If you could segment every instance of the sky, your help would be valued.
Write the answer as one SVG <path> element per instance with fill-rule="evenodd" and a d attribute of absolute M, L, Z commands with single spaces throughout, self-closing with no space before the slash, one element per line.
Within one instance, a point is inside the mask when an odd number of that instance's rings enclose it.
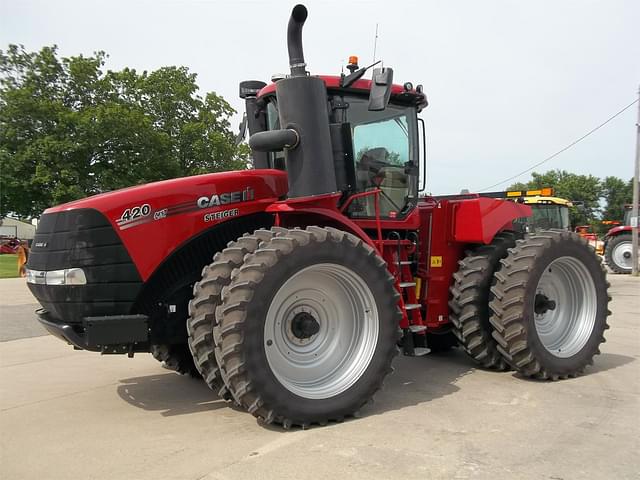
<path fill-rule="evenodd" d="M 511 0 L 333 1 L 307 0 L 309 15 L 303 33 L 306 60 L 311 74 L 338 74 L 350 55 L 359 55 L 361 66 L 373 60 L 375 30 L 378 24 L 377 57 L 393 68 L 395 83 L 423 84 L 431 105 L 420 114 L 427 124 L 428 190 L 434 194 L 455 193 L 464 188 L 478 191 L 518 173 L 563 148 L 636 99 L 640 82 L 640 2 L 635 0 L 553 0 L 519 1 Z M 55 43 L 64 57 L 102 50 L 108 53 L 107 69 L 120 69 L 126 66 L 142 71 L 169 65 L 184 65 L 197 75 L 201 92 L 216 91 L 241 112 L 244 106 L 237 94 L 239 81 L 249 79 L 269 80 L 273 74 L 287 72 L 286 25 L 294 1 L 115 0 L 103 1 L 75 0 L 0 0 L 0 50 L 11 43 L 24 45 L 30 51 Z M 637 106 L 632 107 L 586 139 L 536 170 L 561 168 L 575 173 L 632 178 L 635 154 Z M 528 174 L 512 181 L 527 181 Z M 492 189 L 509 186 L 510 181 Z"/>

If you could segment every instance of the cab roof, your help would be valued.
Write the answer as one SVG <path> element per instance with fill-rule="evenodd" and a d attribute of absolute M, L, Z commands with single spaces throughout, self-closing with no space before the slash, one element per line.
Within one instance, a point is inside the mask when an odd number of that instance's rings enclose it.
<path fill-rule="evenodd" d="M 547 204 L 551 204 L 572 207 L 573 203 L 569 200 L 557 197 L 549 196 L 525 196 L 521 197 L 523 202 L 529 205 L 534 205 L 538 204 L 540 205 Z"/>
<path fill-rule="evenodd" d="M 371 89 L 372 80 L 366 79 L 360 79 L 356 81 L 346 89 L 340 86 L 341 76 L 325 76 L 321 75 L 317 77 L 322 79 L 328 89 L 341 89 L 348 92 L 368 94 Z M 424 93 L 419 93 L 413 88 L 410 90 L 406 90 L 403 85 L 393 84 L 391 91 L 392 98 L 396 101 L 402 101 L 411 102 L 419 99 Z M 275 93 L 276 87 L 276 81 L 262 88 L 258 93 L 257 97 L 260 98 Z"/>

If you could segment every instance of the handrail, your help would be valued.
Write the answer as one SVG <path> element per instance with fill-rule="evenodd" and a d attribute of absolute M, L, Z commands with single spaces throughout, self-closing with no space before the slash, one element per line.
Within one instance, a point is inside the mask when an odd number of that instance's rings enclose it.
<path fill-rule="evenodd" d="M 377 188 L 372 190 L 357 193 L 349 197 L 341 207 L 339 212 L 343 213 L 352 202 L 356 199 L 368 196 L 374 195 L 375 218 L 376 222 L 377 238 L 376 242 L 379 253 L 382 254 L 382 232 L 380 215 L 379 200 L 381 189 Z"/>

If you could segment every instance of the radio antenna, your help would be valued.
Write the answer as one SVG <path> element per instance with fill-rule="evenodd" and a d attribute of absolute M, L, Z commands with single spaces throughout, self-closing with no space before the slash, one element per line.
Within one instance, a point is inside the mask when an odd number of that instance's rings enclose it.
<path fill-rule="evenodd" d="M 373 59 L 373 63 L 377 62 L 376 61 L 377 39 L 378 41 L 378 23 L 376 23 L 375 35 L 374 40 Z"/>

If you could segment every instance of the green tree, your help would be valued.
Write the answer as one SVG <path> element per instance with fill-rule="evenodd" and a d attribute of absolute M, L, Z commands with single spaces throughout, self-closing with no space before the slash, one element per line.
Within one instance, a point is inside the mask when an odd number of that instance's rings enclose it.
<path fill-rule="evenodd" d="M 536 189 L 546 187 L 553 187 L 556 196 L 580 203 L 579 208 L 572 208 L 569 213 L 572 226 L 595 223 L 599 212 L 599 202 L 603 192 L 603 188 L 600 179 L 591 175 L 580 175 L 561 170 L 552 170 L 544 173 L 533 172 L 531 181 L 524 183 L 520 182 L 510 186 L 508 190 L 527 189 Z"/>
<path fill-rule="evenodd" d="M 119 71 L 103 71 L 107 54 L 99 51 L 90 57 L 59 58 L 56 47 L 44 47 L 38 52 L 27 52 L 22 46 L 10 45 L 6 51 L 0 52 L 0 214 L 13 213 L 23 216 L 37 216 L 48 206 L 123 187 L 187 175 L 246 168 L 248 151 L 245 145 L 236 146 L 228 121 L 234 110 L 223 98 L 212 92 L 199 96 L 196 75 L 184 67 L 164 67 L 152 72 L 139 73 L 129 67 Z"/>
<path fill-rule="evenodd" d="M 602 215 L 602 220 L 613 220 L 622 221 L 624 216 L 624 205 L 632 203 L 633 178 L 626 182 L 618 177 L 608 176 L 602 182 L 605 205 Z"/>

